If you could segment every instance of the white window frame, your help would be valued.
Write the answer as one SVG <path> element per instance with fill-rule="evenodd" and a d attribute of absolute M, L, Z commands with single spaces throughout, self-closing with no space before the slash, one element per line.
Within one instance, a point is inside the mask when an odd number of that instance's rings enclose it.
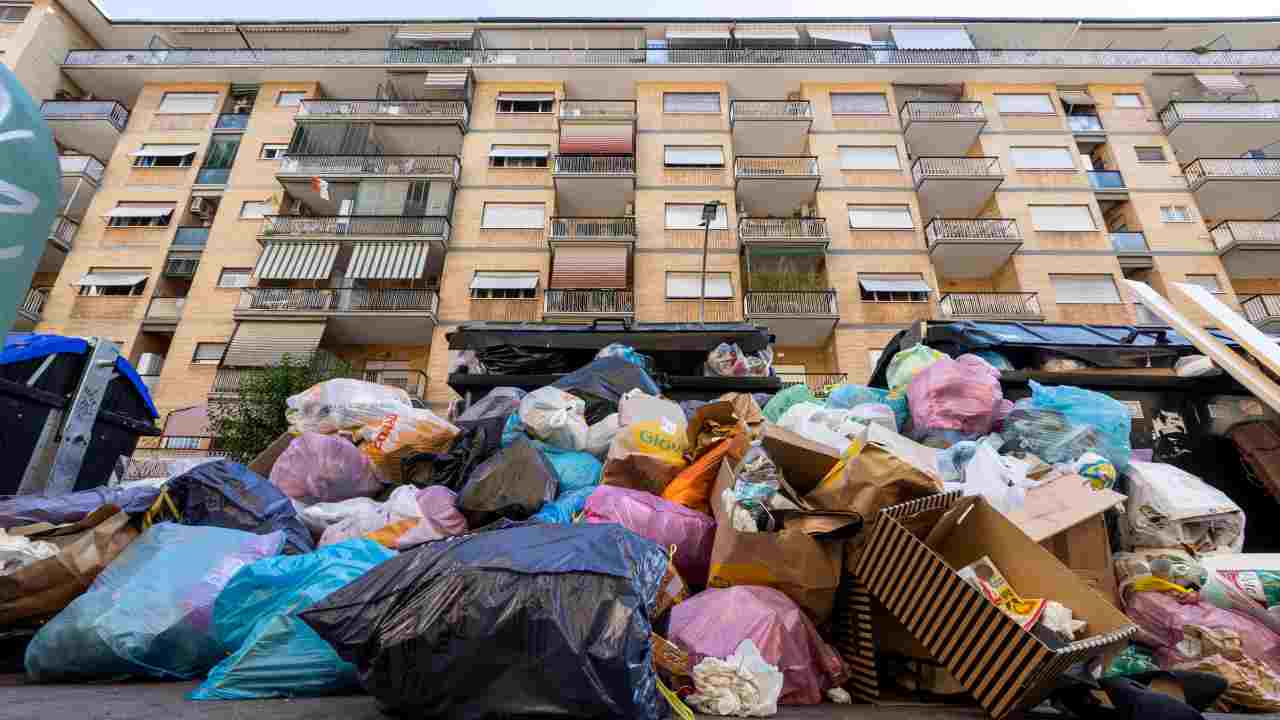
<path fill-rule="evenodd" d="M 1109 274 L 1051 274 L 1049 276 L 1057 304 L 1124 304 L 1118 287 L 1113 276 Z M 1109 282 L 1110 292 L 1107 299 L 1101 299 L 1091 296 L 1064 297 L 1063 290 L 1068 288 L 1059 285 L 1059 281 L 1064 282 L 1081 282 L 1087 280 L 1095 280 L 1100 283 L 1104 281 Z"/>
<path fill-rule="evenodd" d="M 253 267 L 225 267 L 221 269 L 217 282 L 216 287 L 226 289 L 237 289 L 249 287 L 251 282 Z M 229 279 L 236 279 L 236 282 L 230 282 Z"/>
<path fill-rule="evenodd" d="M 544 229 L 546 221 L 546 203 L 516 203 L 486 202 L 482 208 L 481 229 L 514 230 Z M 541 221 L 535 225 L 531 221 L 527 224 L 511 224 L 516 221 L 501 222 L 496 218 L 490 218 L 491 209 L 498 212 L 500 208 L 514 208 L 531 209 L 537 207 L 541 213 Z"/>
<path fill-rule="evenodd" d="M 164 156 L 146 155 L 133 156 L 131 166 L 137 168 L 189 168 L 193 166 L 195 156 L 198 152 L 198 145 L 189 154 L 178 156 L 168 155 Z M 160 148 L 178 145 L 190 147 L 190 144 L 178 143 L 145 143 L 139 148 L 139 153 L 144 153 L 150 148 Z"/>
<path fill-rule="evenodd" d="M 847 205 L 847 211 L 849 227 L 856 230 L 885 230 L 889 231 L 904 230 L 915 230 L 914 218 L 909 205 L 902 204 L 900 205 Z M 891 212 L 895 214 L 902 213 L 904 222 L 898 224 L 876 223 L 869 223 L 859 224 L 855 219 L 855 212 L 880 212 L 886 219 Z"/>
<path fill-rule="evenodd" d="M 537 281 L 533 287 L 529 288 L 468 288 L 471 299 L 480 300 L 536 299 L 538 290 L 541 280 L 540 273 L 534 270 L 520 271 L 510 271 L 478 270 L 473 273 L 473 284 L 476 277 L 487 275 L 528 275 L 537 277 Z"/>
<path fill-rule="evenodd" d="M 1167 163 L 1167 154 L 1163 146 L 1157 145 L 1147 145 L 1145 146 L 1134 146 L 1135 160 L 1141 164 L 1163 164 Z M 1160 159 L 1143 159 L 1140 152 L 1144 150 L 1154 150 L 1160 153 Z"/>
<path fill-rule="evenodd" d="M 1002 115 L 1022 115 L 1049 116 L 1057 114 L 1057 107 L 1053 100 L 1052 96 L 1046 93 L 996 93 L 994 97 L 998 113 Z M 1034 110 L 1030 109 L 1018 109 L 1006 110 L 1004 98 L 1042 98 L 1047 106 L 1047 109 Z"/>
<path fill-rule="evenodd" d="M 191 360 L 191 364 L 209 365 L 211 364 L 215 365 L 220 363 L 228 344 L 227 342 L 210 342 L 197 342 L 193 350 L 193 354 Z M 210 357 L 214 348 L 217 352 L 216 357 Z M 202 349 L 204 352 L 202 358 Z"/>
<path fill-rule="evenodd" d="M 1082 204 L 1070 204 L 1066 205 L 1030 205 L 1028 209 L 1033 229 L 1039 232 L 1093 232 L 1098 230 L 1097 219 L 1089 205 Z M 1042 227 L 1036 219 L 1036 208 L 1083 208 L 1088 215 L 1091 227 Z"/>
<path fill-rule="evenodd" d="M 702 290 L 702 273 L 698 271 L 667 271 L 664 280 L 665 298 L 673 300 L 692 299 L 699 300 Z M 732 274 L 728 272 L 708 271 L 706 275 L 706 299 L 711 300 L 733 299 L 734 295 L 732 279 Z M 691 283 L 690 287 L 697 289 L 683 290 L 678 284 L 673 294 L 672 280 L 687 283 Z"/>
<path fill-rule="evenodd" d="M 1011 163 L 1016 171 L 1076 172 L 1077 168 L 1074 155 L 1069 148 L 1056 146 L 1019 146 L 1009 148 Z M 1062 153 L 1053 160 L 1061 160 L 1065 163 L 1057 164 L 1045 163 L 1049 158 L 1051 153 Z M 1025 166 L 1022 161 L 1028 162 Z"/>
<path fill-rule="evenodd" d="M 870 92 L 833 92 L 829 94 L 832 116 L 883 116 L 891 114 L 886 93 Z M 837 109 L 837 98 L 844 97 L 860 97 L 864 98 L 877 97 L 882 101 L 883 110 L 843 110 Z"/>
<path fill-rule="evenodd" d="M 505 114 L 550 114 L 554 113 L 555 97 L 548 100 L 541 99 L 535 100 L 520 100 L 521 95 L 533 95 L 542 96 L 548 93 L 522 93 L 506 92 L 499 95 L 495 101 L 495 112 L 500 115 Z M 516 103 L 537 103 L 536 109 L 516 109 Z M 503 109 L 505 102 L 507 109 Z"/>
<path fill-rule="evenodd" d="M 724 147 L 719 145 L 696 146 L 686 145 L 669 145 L 664 147 L 663 167 L 676 169 L 695 168 L 722 168 L 726 165 Z M 672 151 L 677 153 L 677 160 L 680 160 L 679 153 L 685 151 L 707 153 L 716 152 L 719 156 L 718 161 L 708 162 L 687 161 L 683 162 L 672 162 Z"/>
<path fill-rule="evenodd" d="M 212 92 L 165 92 L 162 97 L 155 114 L 211 114 L 217 112 L 217 101 L 220 93 Z M 207 101 L 208 109 L 198 110 L 165 110 L 165 103 L 171 100 L 178 102 L 180 98 L 190 101 L 198 97 L 202 102 Z"/>
<path fill-rule="evenodd" d="M 687 114 L 710 115 L 719 115 L 723 113 L 723 100 L 720 93 L 716 91 L 703 91 L 699 92 L 663 92 L 662 97 L 662 112 L 665 114 Z M 716 110 L 698 110 L 670 109 L 668 103 L 668 98 L 691 97 L 691 96 L 716 97 Z"/>
<path fill-rule="evenodd" d="M 550 147 L 546 145 L 527 145 L 491 144 L 490 153 L 488 157 L 489 167 L 497 169 L 545 169 L 549 167 Z M 507 156 L 498 156 L 493 154 L 494 150 L 501 147 L 522 147 L 537 148 L 546 151 L 542 154 L 517 157 Z"/>
<path fill-rule="evenodd" d="M 1189 223 L 1194 222 L 1194 216 L 1190 206 L 1177 204 L 1160 206 L 1161 223 Z"/>
<path fill-rule="evenodd" d="M 1216 274 L 1204 273 L 1199 274 L 1189 274 L 1185 275 L 1184 282 L 1194 285 L 1216 295 L 1225 293 L 1221 280 Z M 1213 287 L 1208 287 L 1208 284 L 1200 282 L 1209 279 L 1213 281 Z"/>
<path fill-rule="evenodd" d="M 664 229 L 672 230 L 702 229 L 701 213 L 705 203 L 665 203 L 664 208 Z M 698 218 L 696 223 L 691 225 L 680 225 L 672 224 L 672 208 L 696 208 L 696 213 L 691 210 L 686 210 L 690 216 Z M 710 229 L 715 230 L 728 229 L 727 205 L 720 203 L 716 217 L 711 224 Z"/>
<path fill-rule="evenodd" d="M 1141 93 L 1112 93 L 1112 103 L 1114 108 L 1131 109 L 1146 107 Z M 1123 104 L 1119 98 L 1133 98 L 1132 105 L 1128 99 Z"/>
<path fill-rule="evenodd" d="M 282 90 L 277 93 L 275 103 L 277 107 L 299 107 L 302 101 L 307 99 L 308 92 L 297 90 Z"/>
<path fill-rule="evenodd" d="M 902 171 L 901 155 L 896 145 L 847 145 L 838 147 L 841 170 Z M 860 151 L 878 151 L 884 156 L 879 158 L 872 157 L 870 163 L 866 156 L 858 157 Z M 887 154 L 892 152 L 892 164 L 889 164 Z"/>
<path fill-rule="evenodd" d="M 242 202 L 239 212 L 238 218 L 242 220 L 260 220 L 274 212 L 274 208 L 273 203 L 269 200 L 264 200 L 258 201 L 248 200 Z M 263 211 L 256 214 L 246 214 L 246 211 L 251 211 L 256 208 Z"/>
<path fill-rule="evenodd" d="M 928 303 L 932 294 L 932 288 L 928 291 L 869 291 L 864 289 L 861 283 L 863 277 L 872 277 L 888 275 L 913 275 L 919 278 L 922 283 L 928 284 L 924 277 L 923 273 L 883 273 L 872 272 L 868 273 L 857 273 L 855 277 L 861 301 L 872 303 Z"/>
<path fill-rule="evenodd" d="M 262 143 L 260 150 L 259 159 L 271 161 L 282 160 L 287 153 L 289 143 Z M 267 156 L 269 152 L 272 156 Z"/>

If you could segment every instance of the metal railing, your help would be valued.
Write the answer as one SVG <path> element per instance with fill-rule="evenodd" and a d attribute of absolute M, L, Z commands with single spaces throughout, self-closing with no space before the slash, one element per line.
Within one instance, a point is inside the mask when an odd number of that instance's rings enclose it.
<path fill-rule="evenodd" d="M 199 255 L 191 256 L 184 252 L 183 254 L 166 258 L 162 272 L 163 276 L 172 277 L 189 278 L 194 276 L 199 266 L 200 259 Z"/>
<path fill-rule="evenodd" d="M 371 370 L 367 369 L 359 373 L 359 378 L 365 381 L 398 388 L 404 390 L 413 398 L 425 400 L 428 383 L 428 376 L 420 370 L 396 369 L 377 369 Z"/>
<path fill-rule="evenodd" d="M 1222 249 L 1233 243 L 1280 244 L 1280 221 L 1275 220 L 1269 221 L 1228 220 L 1216 224 L 1210 231 L 1216 247 Z"/>
<path fill-rule="evenodd" d="M 405 288 L 377 289 L 373 288 L 259 288 L 242 288 L 240 302 L 237 308 L 241 310 L 345 312 L 373 312 L 426 311 L 434 313 L 438 306 L 438 293 L 433 289 Z"/>
<path fill-rule="evenodd" d="M 738 178 L 798 177 L 815 176 L 819 174 L 818 158 L 814 156 L 736 156 L 735 161 L 735 173 Z"/>
<path fill-rule="evenodd" d="M 544 314 L 609 315 L 631 315 L 635 313 L 634 291 L 622 289 L 546 289 L 544 293 Z"/>
<path fill-rule="evenodd" d="M 249 122 L 250 113 L 222 113 L 217 116 L 214 126 L 214 130 L 245 130 Z"/>
<path fill-rule="evenodd" d="M 469 114 L 465 100 L 433 100 L 313 99 L 301 101 L 297 119 L 329 119 L 353 116 L 381 116 L 407 118 L 453 120 L 468 123 Z"/>
<path fill-rule="evenodd" d="M 812 392 L 817 395 L 822 395 L 832 387 L 847 383 L 847 373 L 780 373 L 778 377 L 784 388 L 792 387 L 800 385 L 807 385 Z"/>
<path fill-rule="evenodd" d="M 1090 186 L 1096 190 L 1107 190 L 1126 189 L 1125 181 L 1122 175 L 1119 171 L 1109 170 L 1091 170 L 1087 172 Z"/>
<path fill-rule="evenodd" d="M 1280 158 L 1200 158 L 1183 167 L 1183 172 L 1191 189 L 1195 190 L 1205 181 L 1211 179 L 1240 179 L 1251 178 L 1280 179 Z"/>
<path fill-rule="evenodd" d="M 129 116 L 129 110 L 120 103 L 112 100 L 45 100 L 41 106 L 41 114 L 47 121 L 64 120 L 106 120 L 119 131 L 125 130 Z"/>
<path fill-rule="evenodd" d="M 88 176 L 96 182 L 100 182 L 104 173 L 105 168 L 103 164 L 94 157 L 85 155 L 59 155 L 59 162 L 61 174 L 83 174 Z"/>
<path fill-rule="evenodd" d="M 292 155 L 284 157 L 279 173 L 310 175 L 324 174 L 406 176 L 426 175 L 447 176 L 456 179 L 461 168 L 458 156 L 434 155 Z"/>
<path fill-rule="evenodd" d="M 1108 234 L 1112 246 L 1115 251 L 1119 253 L 1131 253 L 1150 254 L 1150 249 L 1147 243 L 1143 232 L 1112 232 Z"/>
<path fill-rule="evenodd" d="M 636 100 L 582 100 L 566 99 L 561 101 L 559 109 L 559 116 L 561 120 L 592 120 L 625 119 L 635 118 L 637 114 Z"/>
<path fill-rule="evenodd" d="M 144 318 L 147 321 L 176 322 L 181 319 L 186 297 L 152 297 L 149 303 Z"/>
<path fill-rule="evenodd" d="M 807 100 L 733 100 L 730 105 L 730 120 L 731 124 L 739 120 L 812 120 L 814 115 L 811 103 Z"/>
<path fill-rule="evenodd" d="M 1076 115 L 1067 117 L 1069 129 L 1073 132 L 1090 132 L 1101 131 L 1104 129 L 1099 117 L 1090 115 Z"/>
<path fill-rule="evenodd" d="M 210 232 L 210 227 L 202 226 L 179 226 L 175 234 L 173 245 L 189 249 L 192 248 L 204 248 L 207 244 Z"/>
<path fill-rule="evenodd" d="M 744 217 L 739 220 L 738 228 L 739 237 L 743 240 L 823 239 L 829 239 L 830 233 L 826 218 L 808 217 L 794 218 L 760 217 Z"/>
<path fill-rule="evenodd" d="M 1273 321 L 1280 320 L 1280 295 L 1274 294 L 1263 294 L 1249 297 L 1241 302 L 1242 309 L 1245 316 L 1250 322 L 1256 325 Z"/>
<path fill-rule="evenodd" d="M 1159 114 L 1159 118 L 1166 131 L 1171 130 L 1186 121 L 1280 121 L 1280 102 L 1228 102 L 1206 101 L 1172 101 Z"/>
<path fill-rule="evenodd" d="M 216 372 L 214 380 L 209 391 L 213 394 L 239 394 L 241 379 L 249 373 L 257 371 L 255 368 L 219 367 Z"/>
<path fill-rule="evenodd" d="M 927 178 L 1002 178 L 1003 174 L 998 157 L 920 157 L 912 164 L 912 175 L 914 182 L 918 183 Z"/>
<path fill-rule="evenodd" d="M 556 155 L 554 159 L 553 172 L 557 174 L 576 175 L 635 175 L 635 160 L 634 155 Z"/>
<path fill-rule="evenodd" d="M 238 309 L 277 311 L 328 311 L 333 307 L 335 289 L 296 288 L 242 288 Z"/>
<path fill-rule="evenodd" d="M 979 101 L 906 101 L 900 113 L 900 120 L 904 126 L 911 122 L 954 122 L 959 121 L 968 122 L 985 121 L 985 115 L 983 103 Z"/>
<path fill-rule="evenodd" d="M 316 235 L 331 236 L 414 236 L 449 237 L 450 224 L 446 216 L 364 216 L 356 215 L 334 216 L 303 216 L 269 215 L 264 217 L 262 235 L 267 236 L 312 236 Z"/>
<path fill-rule="evenodd" d="M 79 227 L 79 223 L 72 219 L 59 214 L 50 230 L 49 237 L 68 248 L 72 246 L 75 235 Z"/>
<path fill-rule="evenodd" d="M 968 293 L 945 293 L 939 300 L 939 310 L 942 316 L 949 319 L 1016 318 L 1034 319 L 1043 317 L 1037 293 L 966 292 Z"/>
<path fill-rule="evenodd" d="M 226 185 L 229 179 L 231 168 L 201 168 L 198 172 L 195 180 L 195 184 L 200 185 Z"/>
<path fill-rule="evenodd" d="M 823 290 L 748 291 L 744 295 L 744 312 L 747 317 L 762 315 L 812 316 L 835 316 L 839 314 L 837 302 L 837 291 L 833 289 Z"/>
<path fill-rule="evenodd" d="M 990 241 L 999 242 L 1020 242 L 1022 238 L 1015 220 L 995 218 L 959 219 L 934 218 L 925 226 L 926 243 L 931 247 L 941 241 L 978 242 Z"/>
<path fill-rule="evenodd" d="M 23 312 L 35 318 L 40 316 L 43 306 L 48 297 L 48 291 L 40 288 L 29 288 L 19 309 Z"/>
<path fill-rule="evenodd" d="M 602 239 L 635 240 L 637 234 L 635 217 L 552 217 L 549 238 L 554 239 L 570 239 L 579 238 Z"/>

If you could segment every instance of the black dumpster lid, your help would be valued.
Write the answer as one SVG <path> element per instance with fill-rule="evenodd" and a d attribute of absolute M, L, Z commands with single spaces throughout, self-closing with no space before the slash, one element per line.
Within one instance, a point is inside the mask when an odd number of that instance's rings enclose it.
<path fill-rule="evenodd" d="M 667 351 L 709 351 L 722 342 L 736 343 L 745 352 L 757 352 L 772 343 L 773 337 L 766 328 L 747 323 L 648 323 L 644 324 L 596 323 L 585 325 L 538 323 L 513 323 L 480 322 L 463 324 L 447 335 L 450 350 L 474 350 L 505 345 L 525 347 L 575 349 L 600 349 L 614 342 L 629 345 L 642 352 Z"/>
<path fill-rule="evenodd" d="M 11 334 L 6 337 L 5 344 L 0 353 L 0 365 L 4 365 L 22 362 L 55 354 L 73 354 L 80 355 L 88 352 L 89 344 L 85 338 L 46 334 L 31 333 L 29 334 Z M 129 380 L 144 401 L 153 418 L 158 417 L 158 413 L 148 390 L 141 378 L 128 360 L 121 355 L 115 362 L 116 370 Z"/>

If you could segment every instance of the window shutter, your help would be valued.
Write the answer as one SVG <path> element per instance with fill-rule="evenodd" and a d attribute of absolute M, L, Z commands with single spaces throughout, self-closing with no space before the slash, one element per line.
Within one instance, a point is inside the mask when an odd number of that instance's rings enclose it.
<path fill-rule="evenodd" d="M 910 229 L 914 227 L 909 207 L 905 206 L 850 206 L 849 211 L 849 219 L 851 227 L 857 229 Z"/>
<path fill-rule="evenodd" d="M 663 93 L 663 111 L 668 113 L 679 112 L 706 113 L 717 113 L 721 111 L 719 93 Z"/>
<path fill-rule="evenodd" d="M 682 229 L 701 229 L 703 204 L 666 204 L 665 209 L 665 224 L 667 228 Z M 711 226 L 712 229 L 728 229 L 726 207 L 722 204 L 718 209 L 716 217 Z"/>
<path fill-rule="evenodd" d="M 833 114 L 888 114 L 889 110 L 886 95 L 877 93 L 831 93 L 832 110 Z"/>
<path fill-rule="evenodd" d="M 497 229 L 539 229 L 545 226 L 545 208 L 543 204 L 503 204 L 489 203 L 484 206 L 482 227 Z"/>
<path fill-rule="evenodd" d="M 1046 205 L 1032 205 L 1030 209 L 1033 227 L 1040 231 L 1092 231 L 1097 229 L 1088 206 L 1082 205 L 1051 206 Z"/>
<path fill-rule="evenodd" d="M 846 146 L 840 148 L 841 169 L 882 170 L 901 170 L 898 152 L 896 146 Z"/>
<path fill-rule="evenodd" d="M 1056 302 L 1067 304 L 1117 304 L 1122 302 L 1113 278 L 1109 275 L 1049 275 L 1054 289 Z"/>
<path fill-rule="evenodd" d="M 669 272 L 667 276 L 667 297 L 676 299 L 685 298 L 699 299 L 702 286 L 702 274 L 697 272 Z M 711 299 L 733 298 L 733 293 L 731 277 L 729 273 L 708 272 L 706 276 L 706 298 Z"/>
<path fill-rule="evenodd" d="M 193 361 L 199 363 L 215 363 L 220 361 L 226 348 L 226 343 L 217 343 L 206 342 L 202 343 L 197 343 L 194 354 Z"/>
<path fill-rule="evenodd" d="M 1112 96 L 1113 102 L 1113 106 L 1117 108 L 1139 108 L 1143 107 L 1142 99 L 1140 94 L 1129 94 L 1115 94 Z"/>
<path fill-rule="evenodd" d="M 1026 114 L 1055 114 L 1055 108 L 1050 96 L 1046 94 L 996 94 L 995 98 L 1000 113 L 1011 114 L 1021 113 Z"/>
<path fill-rule="evenodd" d="M 1074 160 L 1070 151 L 1066 148 L 1048 147 L 1034 148 L 1016 147 L 1011 149 L 1011 155 L 1015 168 L 1022 169 L 1034 169 L 1075 170 Z"/>
<path fill-rule="evenodd" d="M 723 148 L 719 146 L 691 147 L 685 147 L 667 146 L 665 150 L 665 164 L 670 165 L 723 166 L 725 162 Z"/>
<path fill-rule="evenodd" d="M 211 113 L 215 111 L 216 104 L 218 97 L 218 93 L 166 93 L 161 100 L 157 113 Z"/>
<path fill-rule="evenodd" d="M 1158 146 L 1149 146 L 1145 147 L 1135 147 L 1135 154 L 1139 162 L 1164 162 L 1166 158 L 1162 147 Z"/>

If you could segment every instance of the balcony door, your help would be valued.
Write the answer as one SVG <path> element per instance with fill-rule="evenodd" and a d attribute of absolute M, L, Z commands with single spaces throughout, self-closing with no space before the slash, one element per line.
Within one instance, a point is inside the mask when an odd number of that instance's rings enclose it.
<path fill-rule="evenodd" d="M 354 215 L 367 216 L 398 216 L 415 213 L 408 212 L 407 205 L 411 194 L 411 185 L 417 186 L 424 183 L 404 181 L 378 181 L 361 181 L 357 187 Z"/>

